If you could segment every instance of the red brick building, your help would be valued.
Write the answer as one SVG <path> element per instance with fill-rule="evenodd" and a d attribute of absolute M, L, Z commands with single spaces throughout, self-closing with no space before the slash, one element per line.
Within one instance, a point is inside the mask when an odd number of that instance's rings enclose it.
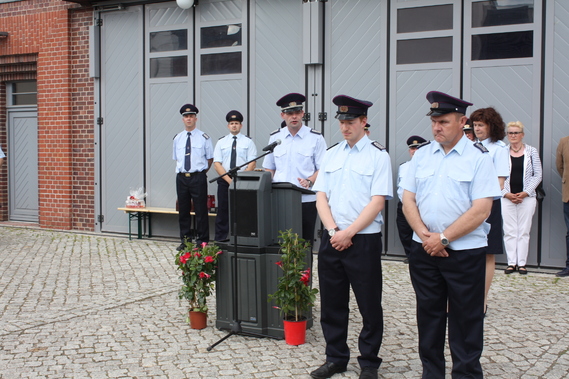
<path fill-rule="evenodd" d="M 39 226 L 47 228 L 85 230 L 93 231 L 94 227 L 94 194 L 93 81 L 89 76 L 88 54 L 89 50 L 88 26 L 92 23 L 92 10 L 73 3 L 54 0 L 30 0 L 1 4 L 0 21 L 0 31 L 8 35 L 0 38 L 0 143 L 8 158 L 8 162 L 0 171 L 0 220 L 7 220 L 9 210 L 8 197 L 8 167 L 33 166 L 36 162 L 11 162 L 17 166 L 10 166 L 10 158 L 14 156 L 13 152 L 8 151 L 7 112 L 9 85 L 25 81 L 37 81 L 37 175 Z"/>

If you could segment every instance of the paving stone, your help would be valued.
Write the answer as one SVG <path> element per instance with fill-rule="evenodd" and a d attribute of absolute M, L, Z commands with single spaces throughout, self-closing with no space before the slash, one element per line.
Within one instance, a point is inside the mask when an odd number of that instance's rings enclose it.
<path fill-rule="evenodd" d="M 232 336 L 208 353 L 207 348 L 228 333 L 215 329 L 215 299 L 211 298 L 207 329 L 191 330 L 185 320 L 186 306 L 177 296 L 179 278 L 173 263 L 177 242 L 154 239 L 132 240 L 120 237 L 13 227 L 0 225 L 0 378 L 174 378 L 308 378 L 308 373 L 323 364 L 325 344 L 318 321 L 320 310 L 319 301 L 314 308 L 315 325 L 307 333 L 306 344 L 294 347 L 275 339 Z M 481 361 L 487 378 L 569 378 L 569 327 L 569 280 L 556 278 L 553 270 L 531 270 L 527 276 L 504 275 L 502 269 L 496 271 L 489 299 L 489 309 L 485 322 L 485 346 Z M 383 261 L 383 299 L 385 330 L 380 356 L 384 359 L 379 371 L 382 378 L 418 378 L 422 372 L 418 355 L 414 292 L 409 279 L 408 266 L 386 257 Z M 357 364 L 357 337 L 362 324 L 356 305 L 352 300 L 348 343 L 353 357 L 346 372 L 333 378 L 358 378 L 360 370 Z M 447 377 L 450 378 L 451 360 L 447 346 Z M 313 283 L 319 285 L 316 274 Z"/>

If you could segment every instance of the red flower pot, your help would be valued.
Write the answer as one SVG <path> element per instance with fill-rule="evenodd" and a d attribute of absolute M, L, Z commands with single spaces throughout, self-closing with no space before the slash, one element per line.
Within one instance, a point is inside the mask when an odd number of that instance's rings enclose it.
<path fill-rule="evenodd" d="M 305 343 L 306 331 L 307 320 L 297 321 L 291 321 L 283 320 L 285 340 L 286 344 L 297 346 Z"/>
<path fill-rule="evenodd" d="M 203 312 L 189 311 L 190 328 L 195 329 L 202 329 L 206 328 L 207 324 L 207 313 Z"/>

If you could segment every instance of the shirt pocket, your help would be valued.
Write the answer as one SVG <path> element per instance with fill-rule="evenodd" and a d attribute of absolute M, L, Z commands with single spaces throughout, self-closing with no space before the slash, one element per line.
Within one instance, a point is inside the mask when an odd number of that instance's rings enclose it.
<path fill-rule="evenodd" d="M 352 182 L 352 189 L 357 192 L 369 193 L 373 177 L 374 168 L 370 165 L 360 165 L 362 166 L 351 167 L 351 175 L 350 179 Z"/>
<path fill-rule="evenodd" d="M 417 170 L 415 175 L 416 185 L 416 193 L 425 196 L 431 192 L 432 190 L 434 175 L 434 169 L 426 168 L 421 168 L 421 171 Z"/>
<path fill-rule="evenodd" d="M 313 172 L 315 171 L 315 167 L 312 158 L 312 151 L 311 149 L 307 149 L 304 151 L 298 151 L 296 154 L 296 163 L 300 167 L 301 171 L 308 172 Z"/>
<path fill-rule="evenodd" d="M 471 196 L 470 191 L 471 185 L 473 178 L 473 174 L 467 170 L 460 171 L 454 172 L 448 174 L 447 188 L 444 189 L 448 197 L 455 200 L 470 201 Z"/>

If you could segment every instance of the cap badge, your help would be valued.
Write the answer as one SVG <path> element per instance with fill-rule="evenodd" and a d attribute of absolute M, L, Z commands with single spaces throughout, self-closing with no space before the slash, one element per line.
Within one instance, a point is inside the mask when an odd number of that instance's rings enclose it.
<path fill-rule="evenodd" d="M 438 102 L 434 102 L 431 104 L 431 108 L 439 108 L 439 104 Z"/>
<path fill-rule="evenodd" d="M 237 118 L 237 116 L 236 115 L 232 115 L 231 118 Z"/>
<path fill-rule="evenodd" d="M 413 144 L 418 144 L 419 142 L 417 140 L 413 140 Z"/>
<path fill-rule="evenodd" d="M 340 106 L 339 109 L 339 111 L 344 113 L 348 112 L 348 106 Z"/>
<path fill-rule="evenodd" d="M 295 102 L 290 102 L 289 105 L 291 107 L 293 107 L 297 105 L 297 103 Z"/>
<path fill-rule="evenodd" d="M 191 112 L 191 109 L 190 108 L 186 108 L 185 111 L 186 112 Z"/>

